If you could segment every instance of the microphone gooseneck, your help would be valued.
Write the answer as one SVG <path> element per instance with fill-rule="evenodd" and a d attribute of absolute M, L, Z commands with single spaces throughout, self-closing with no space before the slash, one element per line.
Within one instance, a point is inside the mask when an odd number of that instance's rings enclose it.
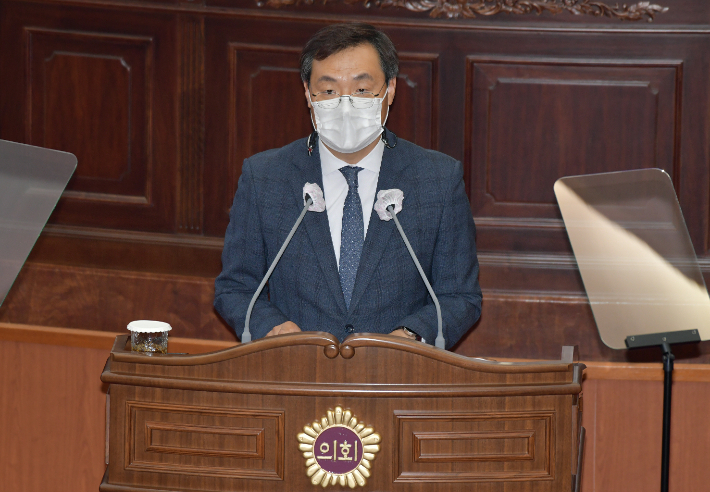
<path fill-rule="evenodd" d="M 435 342 L 435 346 L 441 349 L 445 349 L 445 340 L 443 334 L 443 327 L 441 310 L 439 302 L 409 242 L 397 218 L 394 205 L 389 205 L 386 209 L 394 220 L 396 226 L 411 256 L 428 291 L 434 302 L 437 314 L 438 334 Z"/>
<path fill-rule="evenodd" d="M 241 339 L 241 343 L 251 342 L 251 334 L 249 328 L 249 324 L 252 311 L 256 301 L 259 296 L 288 245 L 303 219 L 305 215 L 308 211 L 310 206 L 313 205 L 314 201 L 310 194 L 305 194 L 305 205 L 297 220 L 291 230 L 289 234 L 278 252 L 266 274 L 262 280 L 251 300 L 246 314 L 244 330 Z"/>

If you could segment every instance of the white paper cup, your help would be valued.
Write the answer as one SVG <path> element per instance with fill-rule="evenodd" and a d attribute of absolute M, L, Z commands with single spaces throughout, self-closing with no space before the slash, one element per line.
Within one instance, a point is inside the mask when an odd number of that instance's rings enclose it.
<path fill-rule="evenodd" d="M 132 351 L 150 355 L 154 353 L 166 354 L 168 343 L 168 332 L 173 328 L 167 323 L 158 321 L 146 320 L 137 320 L 129 323 L 127 327 L 131 332 L 131 347 Z"/>

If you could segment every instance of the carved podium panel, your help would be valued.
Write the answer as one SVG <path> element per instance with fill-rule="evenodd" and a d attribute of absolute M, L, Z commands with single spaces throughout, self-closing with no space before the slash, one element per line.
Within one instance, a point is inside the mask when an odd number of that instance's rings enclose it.
<path fill-rule="evenodd" d="M 100 488 L 102 492 L 135 491 L 313 491 L 319 487 L 342 490 L 356 488 L 366 491 L 573 491 L 577 481 L 582 364 L 571 362 L 515 363 L 469 358 L 396 337 L 364 334 L 351 336 L 341 344 L 327 333 L 308 332 L 268 338 L 210 354 L 153 356 L 131 353 L 128 336 L 118 336 L 101 379 L 110 384 L 107 409 L 107 470 Z"/>

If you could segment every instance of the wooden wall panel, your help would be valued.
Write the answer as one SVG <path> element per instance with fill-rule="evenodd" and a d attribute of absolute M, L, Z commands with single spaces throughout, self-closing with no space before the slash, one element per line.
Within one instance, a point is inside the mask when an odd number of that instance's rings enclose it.
<path fill-rule="evenodd" d="M 48 224 L 29 255 L 28 261 L 48 264 L 106 269 L 117 271 L 132 271 L 145 273 L 176 274 L 183 276 L 194 276 L 214 279 L 221 270 L 222 238 L 206 237 L 195 234 L 184 234 L 150 233 L 92 228 L 83 228 Z"/>
<path fill-rule="evenodd" d="M 625 491 L 638 492 L 659 489 L 661 472 L 662 419 L 663 381 L 639 380 L 635 378 L 623 379 L 619 376 L 618 380 L 588 380 L 583 384 L 584 404 L 583 424 L 587 431 L 587 444 L 585 450 L 582 477 L 582 491 L 587 492 Z M 679 492 L 705 489 L 710 478 L 710 469 L 702 464 L 682 469 L 710 452 L 710 432 L 704 423 L 707 412 L 707 389 L 697 382 L 675 382 L 673 386 L 669 487 L 671 492 Z M 662 376 L 660 365 L 656 372 Z"/>
<path fill-rule="evenodd" d="M 105 388 L 99 377 L 110 350 L 58 346 L 6 341 L 0 341 L 0 440 L 0 489 L 9 491 L 37 492 L 51 490 L 57 492 L 71 492 L 96 491 L 103 475 L 105 454 Z"/>
<path fill-rule="evenodd" d="M 619 62 L 611 64 L 586 60 L 555 61 L 503 60 L 480 60 L 468 57 L 467 118 L 471 127 L 467 163 L 476 173 L 472 173 L 472 207 L 476 216 L 498 217 L 557 218 L 558 214 L 552 186 L 558 178 L 564 176 L 656 167 L 666 170 L 671 176 L 679 176 L 678 159 L 679 142 L 676 133 L 679 113 L 678 86 L 683 77 L 679 62 L 657 62 L 650 66 Z"/>
<path fill-rule="evenodd" d="M 552 30 L 515 33 L 502 31 L 488 33 L 489 43 L 484 45 L 480 37 L 466 56 L 466 130 L 464 150 L 470 195 L 479 230 L 479 247 L 485 251 L 570 253 L 552 190 L 553 182 L 562 176 L 650 167 L 662 167 L 672 176 L 697 252 L 705 255 L 707 230 L 707 196 L 693 176 L 708 184 L 705 168 L 705 151 L 698 148 L 699 154 L 688 153 L 687 149 L 707 138 L 696 133 L 695 119 L 706 121 L 706 117 L 690 99 L 702 91 L 700 81 L 709 64 L 705 56 L 710 38 L 706 35 L 686 36 L 679 32 L 659 30 L 653 34 L 637 31 L 595 33 L 581 30 L 560 35 Z"/>
<path fill-rule="evenodd" d="M 204 118 L 205 87 L 204 78 L 204 19 L 186 15 L 178 20 L 179 66 L 180 121 L 178 138 L 180 143 L 178 162 L 177 224 L 178 232 L 194 234 L 200 234 L 202 230 L 204 199 L 203 186 L 204 156 L 204 141 L 205 137 Z"/>
<path fill-rule="evenodd" d="M 680 135 L 682 64 L 673 60 L 637 62 L 632 60 L 603 61 L 588 59 L 550 60 L 500 59 L 467 57 L 467 165 L 472 209 L 480 224 L 496 229 L 482 236 L 479 246 L 482 250 L 504 250 L 565 251 L 568 247 L 553 191 L 554 181 L 565 176 L 655 167 L 666 170 L 673 178 L 680 191 Z M 525 235 L 531 227 L 541 234 L 542 239 L 521 245 L 515 231 Z"/>
<path fill-rule="evenodd" d="M 118 332 L 122 332 L 130 321 L 140 319 L 153 319 L 167 322 L 172 325 L 174 335 L 217 340 L 236 340 L 234 333 L 215 312 L 212 306 L 214 295 L 214 282 L 212 278 L 204 278 L 109 270 L 31 263 L 24 267 L 0 310 L 0 322 L 18 323 L 31 325 L 42 324 L 59 327 Z M 45 289 L 48 284 L 53 289 Z"/>
<path fill-rule="evenodd" d="M 72 152 L 77 156 L 79 164 L 63 197 L 75 200 L 90 199 L 118 203 L 149 204 L 149 196 L 147 185 L 152 180 L 149 174 L 150 121 L 152 84 L 153 42 L 150 37 L 105 35 L 93 33 L 25 27 L 28 63 L 28 115 L 26 119 L 29 144 Z M 111 120 L 111 131 L 107 131 L 102 121 Z"/>
<path fill-rule="evenodd" d="M 566 0 L 488 0 L 484 2 L 480 0 L 444 0 L 437 2 L 414 0 L 407 2 L 384 2 L 377 3 L 353 0 L 345 2 L 314 2 L 287 0 L 266 0 L 255 5 L 261 11 L 269 13 L 278 12 L 285 16 L 295 16 L 307 12 L 322 18 L 339 19 L 345 16 L 395 18 L 413 23 L 423 20 L 432 24 L 438 21 L 464 20 L 474 24 L 478 22 L 494 26 L 506 25 L 516 21 L 534 26 L 554 22 L 599 27 L 624 20 L 636 24 L 651 22 L 669 25 L 680 24 L 700 24 L 708 22 L 709 15 L 701 8 L 697 7 L 697 0 L 673 0 L 619 4 L 610 1 Z M 255 8 L 249 0 L 205 0 L 206 5 L 227 8 Z"/>
<path fill-rule="evenodd" d="M 78 168 L 52 218 L 52 222 L 75 226 L 92 226 L 165 232 L 175 230 L 176 136 L 176 41 L 173 23 L 167 15 L 150 15 L 101 9 L 48 6 L 12 2 L 4 6 L 2 34 L 5 60 L 25 80 L 20 93 L 15 86 L 7 86 L 5 96 L 16 100 L 15 109 L 21 115 L 15 124 L 2 124 L 4 138 L 75 153 L 79 159 Z M 12 130 L 16 124 L 23 128 L 22 135 Z"/>
<path fill-rule="evenodd" d="M 106 333 L 87 330 L 59 329 L 0 324 L 0 456 L 0 490 L 30 492 L 97 492 L 105 467 L 105 407 L 107 386 L 102 384 L 100 377 L 117 333 Z M 172 336 L 169 345 L 169 351 L 198 353 L 224 349 L 234 343 L 182 339 Z"/>
<path fill-rule="evenodd" d="M 214 277 L 180 276 L 156 272 L 144 273 L 129 271 L 34 263 L 29 263 L 23 269 L 0 310 L 0 322 L 4 322 L 121 332 L 129 322 L 135 319 L 157 319 L 172 324 L 174 336 L 230 341 L 236 341 L 234 333 L 213 309 Z M 556 359 L 561 345 L 577 345 L 583 360 L 650 362 L 660 361 L 660 351 L 655 348 L 628 351 L 611 350 L 601 343 L 586 296 L 580 294 L 555 292 L 498 291 L 488 288 L 486 277 L 482 279 L 485 293 L 481 320 L 453 349 L 458 354 L 475 357 L 506 357 Z M 676 347 L 674 351 L 678 362 L 710 363 L 710 344 L 690 344 Z M 546 277 L 542 268 L 539 281 L 544 283 Z"/>
<path fill-rule="evenodd" d="M 584 360 L 597 360 L 647 362 L 659 361 L 660 353 L 657 348 L 636 350 L 611 350 L 601 341 L 574 257 L 561 254 L 520 254 L 484 252 L 478 256 L 481 263 L 480 281 L 483 292 L 483 306 L 481 319 L 453 350 L 467 356 L 522 357 L 551 358 L 555 356 L 559 345 L 578 345 Z M 677 359 L 687 362 L 710 363 L 710 343 L 678 345 L 675 352 Z M 527 237 L 538 240 L 533 233 L 528 232 Z M 705 274 L 706 285 L 710 281 Z"/>
<path fill-rule="evenodd" d="M 248 22 L 236 19 L 206 18 L 205 23 L 205 149 L 204 190 L 204 233 L 222 238 L 228 222 L 228 211 L 231 206 L 243 160 L 256 152 L 280 146 L 310 134 L 311 128 L 298 73 L 298 56 L 301 47 L 290 39 L 295 24 L 283 22 L 270 24 L 259 21 Z"/>
<path fill-rule="evenodd" d="M 439 56 L 435 53 L 418 53 L 400 52 L 400 72 L 397 78 L 397 85 L 395 99 L 391 106 L 386 126 L 400 137 L 426 148 L 436 148 L 438 142 L 439 124 L 438 126 Z"/>
<path fill-rule="evenodd" d="M 487 292 L 483 285 L 484 295 L 482 313 L 479 323 L 455 346 L 454 351 L 459 354 L 476 357 L 480 356 L 497 358 L 508 357 L 525 357 L 529 354 L 535 354 L 535 358 L 548 359 L 554 358 L 562 345 L 577 345 L 583 360 L 608 361 L 655 362 L 661 360 L 661 353 L 658 347 L 630 350 L 613 350 L 605 346 L 599 337 L 590 307 L 584 295 L 536 294 L 521 292 Z M 673 349 L 677 362 L 710 363 L 710 343 L 676 345 Z"/>
<path fill-rule="evenodd" d="M 230 74 L 229 113 L 228 122 L 230 130 L 230 163 L 232 190 L 236 190 L 237 181 L 240 174 L 242 161 L 248 157 L 262 151 L 281 147 L 299 138 L 304 138 L 313 132 L 300 80 L 298 60 L 301 51 L 296 48 L 262 45 L 229 43 Z M 225 197 L 231 205 L 232 196 Z"/>

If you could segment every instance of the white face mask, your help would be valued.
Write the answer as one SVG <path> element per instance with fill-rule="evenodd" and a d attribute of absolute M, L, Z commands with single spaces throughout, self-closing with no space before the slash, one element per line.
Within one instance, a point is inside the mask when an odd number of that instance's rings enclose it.
<path fill-rule="evenodd" d="M 366 147 L 378 138 L 382 131 L 385 122 L 381 120 L 381 110 L 387 91 L 382 98 L 375 98 L 372 107 L 365 109 L 355 109 L 347 98 L 341 99 L 340 104 L 335 109 L 322 109 L 312 102 L 315 118 L 314 127 L 323 141 L 329 148 L 342 153 L 354 153 Z"/>

